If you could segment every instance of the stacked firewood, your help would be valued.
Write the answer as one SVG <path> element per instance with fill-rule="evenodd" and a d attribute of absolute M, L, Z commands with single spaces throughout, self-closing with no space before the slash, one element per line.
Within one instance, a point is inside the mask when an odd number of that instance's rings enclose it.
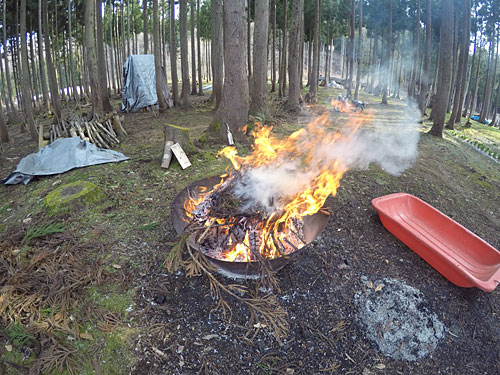
<path fill-rule="evenodd" d="M 73 137 L 77 136 L 84 140 L 88 141 L 99 147 L 108 149 L 120 143 L 119 138 L 127 135 L 121 123 L 120 117 L 114 112 L 107 116 L 101 118 L 96 114 L 92 114 L 90 118 L 84 118 L 79 116 L 72 112 L 70 112 L 67 119 L 63 120 L 57 124 L 53 124 L 49 130 L 49 134 L 50 144 L 58 138 L 69 137 Z"/>

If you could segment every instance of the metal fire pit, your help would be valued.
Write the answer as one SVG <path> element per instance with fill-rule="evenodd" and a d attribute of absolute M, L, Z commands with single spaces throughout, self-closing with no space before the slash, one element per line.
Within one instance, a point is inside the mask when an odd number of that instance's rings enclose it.
<path fill-rule="evenodd" d="M 191 196 L 195 196 L 200 193 L 204 186 L 209 192 L 220 180 L 220 176 L 212 176 L 193 183 L 182 190 L 176 197 L 172 203 L 171 210 L 172 221 L 174 228 L 179 235 L 183 233 L 189 221 L 184 208 L 184 204 L 188 196 L 188 190 Z M 207 255 L 207 257 L 216 267 L 221 274 L 233 278 L 259 278 L 261 274 L 261 265 L 259 261 L 243 262 L 232 262 L 216 259 Z M 313 215 L 306 216 L 302 219 L 304 224 L 303 229 L 304 240 L 306 244 L 310 243 L 322 232 L 326 225 L 328 220 L 328 215 L 320 212 Z M 295 256 L 307 246 L 305 246 L 300 249 L 292 253 L 287 257 L 281 257 L 267 260 L 269 266 L 272 271 L 278 271 L 288 263 L 291 258 Z M 190 245 L 195 246 L 199 251 L 199 247 L 194 241 L 190 241 Z"/>

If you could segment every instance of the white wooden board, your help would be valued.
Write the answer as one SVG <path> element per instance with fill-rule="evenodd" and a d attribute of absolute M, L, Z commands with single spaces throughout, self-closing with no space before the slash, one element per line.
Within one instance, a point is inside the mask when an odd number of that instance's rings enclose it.
<path fill-rule="evenodd" d="M 171 146 L 171 150 L 179 162 L 182 168 L 182 169 L 186 169 L 187 167 L 191 166 L 191 164 L 188 158 L 182 149 L 179 143 L 175 143 L 175 144 Z"/>

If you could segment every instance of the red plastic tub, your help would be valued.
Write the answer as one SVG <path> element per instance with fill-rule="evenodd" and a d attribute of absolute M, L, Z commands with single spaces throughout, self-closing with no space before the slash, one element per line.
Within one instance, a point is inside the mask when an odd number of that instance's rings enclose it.
<path fill-rule="evenodd" d="M 493 291 L 500 282 L 500 252 L 470 231 L 427 203 L 416 197 L 405 193 L 396 193 L 372 199 L 372 205 L 377 210 L 382 223 L 387 229 L 450 281 L 456 285 L 463 287 L 477 287 L 487 292 Z"/>

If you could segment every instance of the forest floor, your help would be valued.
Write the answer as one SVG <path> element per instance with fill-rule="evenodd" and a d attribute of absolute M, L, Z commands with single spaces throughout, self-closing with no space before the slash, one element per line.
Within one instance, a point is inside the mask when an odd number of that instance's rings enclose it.
<path fill-rule="evenodd" d="M 0 374 L 44 373 L 51 374 L 330 374 L 500 374 L 500 289 L 491 293 L 454 286 L 384 228 L 370 203 L 373 198 L 395 192 L 406 192 L 420 197 L 500 250 L 500 164 L 462 141 L 461 133 L 497 151 L 500 143 L 500 131 L 474 122 L 472 129 L 459 127 L 439 140 L 427 134 L 430 122 L 421 124 L 416 164 L 395 178 L 376 166 L 346 172 L 336 196 L 328 199 L 326 204 L 332 211 L 327 226 L 320 236 L 277 274 L 280 290 L 273 292 L 287 316 L 288 334 L 279 343 L 266 326 L 258 326 L 254 336 L 245 337 L 249 323 L 249 311 L 235 299 L 227 298 L 233 316 L 230 321 L 216 306 L 207 277 L 187 277 L 183 271 L 168 273 L 163 266 L 167 254 L 178 239 L 170 220 L 170 203 L 184 187 L 202 178 L 222 173 L 229 163 L 215 156 L 220 146 L 197 143 L 201 150 L 190 158 L 193 167 L 183 170 L 174 162 L 167 171 L 159 167 L 163 148 L 162 124 L 169 123 L 190 128 L 192 139 L 198 140 L 214 117 L 212 109 L 202 98 L 194 98 L 194 106 L 191 110 L 171 109 L 161 117 L 149 112 L 125 114 L 124 125 L 129 135 L 116 149 L 130 157 L 130 161 L 80 168 L 60 175 L 39 178 L 24 186 L 2 186 L 0 193 L 0 308 L 3 316 L 0 326 Z M 385 355 L 360 320 L 360 297 L 382 298 L 395 282 L 414 288 L 418 312 L 428 314 L 442 323 L 442 335 L 426 356 L 415 360 L 394 359 L 398 354 Z M 79 180 L 91 181 L 103 190 L 107 199 L 86 209 L 49 217 L 43 200 L 54 188 Z M 14 143 L 3 147 L 0 175 L 5 178 L 22 158 L 37 149 L 28 136 L 11 128 Z M 296 117 L 283 115 L 275 99 L 271 110 L 276 133 L 283 136 L 303 126 L 320 110 L 317 106 Z M 380 97 L 361 94 L 377 120 L 396 122 L 407 112 L 406 102 L 393 99 L 388 106 L 379 105 Z M 321 102 L 328 106 L 328 98 L 337 96 L 337 90 L 320 88 Z M 388 325 L 378 328 L 381 339 L 393 329 Z M 342 121 L 343 117 L 332 112 L 333 121 Z"/>

